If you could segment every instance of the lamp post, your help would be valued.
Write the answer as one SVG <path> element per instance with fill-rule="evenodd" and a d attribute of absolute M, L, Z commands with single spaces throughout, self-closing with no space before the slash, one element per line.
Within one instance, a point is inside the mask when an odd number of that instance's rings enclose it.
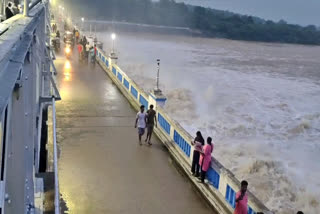
<path fill-rule="evenodd" d="M 116 34 L 114 33 L 111 34 L 112 44 L 112 53 L 114 53 L 114 42 L 116 38 Z"/>
<path fill-rule="evenodd" d="M 84 17 L 82 17 L 81 20 L 82 24 L 81 22 L 81 30 L 83 30 L 84 21 Z"/>
<path fill-rule="evenodd" d="M 159 80 L 160 66 L 160 59 L 157 59 L 157 72 L 156 81 L 156 85 L 155 92 L 159 92 L 160 91 L 159 86 Z"/>

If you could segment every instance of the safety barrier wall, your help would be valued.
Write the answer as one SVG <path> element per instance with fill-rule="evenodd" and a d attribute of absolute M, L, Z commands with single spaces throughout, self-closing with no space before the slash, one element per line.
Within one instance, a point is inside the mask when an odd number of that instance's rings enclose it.
<path fill-rule="evenodd" d="M 38 177 L 38 173 L 42 171 L 40 165 L 45 165 L 43 160 L 44 154 L 41 152 L 45 146 L 46 130 L 46 126 L 43 128 L 46 115 L 46 110 L 52 99 L 51 91 L 53 79 L 50 65 L 52 63 L 50 50 L 47 46 L 49 43 L 50 27 L 48 2 L 44 1 L 40 3 L 36 0 L 37 5 L 33 3 L 33 9 L 30 9 L 28 18 L 20 14 L 13 17 L 0 24 L 0 142 L 1 158 L 0 195 L 0 213 L 37 213 L 43 206 L 43 179 Z"/>
<path fill-rule="evenodd" d="M 202 185 L 194 182 L 206 198 L 219 213 L 233 213 L 235 206 L 235 197 L 236 193 L 240 188 L 240 183 L 229 170 L 223 167 L 213 156 L 211 166 L 207 173 L 207 178 L 209 182 L 209 185 Z M 178 161 L 192 181 L 196 180 L 191 175 L 190 169 L 192 161 L 193 149 L 191 142 L 194 138 L 166 113 L 164 109 L 156 105 L 158 128 L 155 128 L 155 132 L 162 142 L 167 146 L 169 150 Z M 97 52 L 97 61 L 111 78 L 133 106 L 138 110 L 140 105 L 148 107 L 154 98 L 152 94 L 148 94 L 142 89 L 131 79 L 115 64 L 106 56 L 102 50 L 98 49 Z M 271 213 L 254 195 L 249 192 L 248 214 L 254 214 L 257 212 Z"/>

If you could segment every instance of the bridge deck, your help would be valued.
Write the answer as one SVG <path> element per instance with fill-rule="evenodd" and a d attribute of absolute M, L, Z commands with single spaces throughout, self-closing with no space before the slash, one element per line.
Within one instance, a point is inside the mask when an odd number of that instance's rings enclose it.
<path fill-rule="evenodd" d="M 67 65 L 65 58 L 61 56 L 55 62 L 58 72 L 57 80 L 62 99 L 57 105 L 57 129 L 59 149 L 59 166 L 60 192 L 70 213 L 79 214 L 97 213 L 150 214 L 164 213 L 187 214 L 193 214 L 212 213 L 212 211 L 184 176 L 178 170 L 172 162 L 167 151 L 157 138 L 152 138 L 154 145 L 150 147 L 138 145 L 137 130 L 133 128 L 136 113 L 101 68 L 97 65 L 93 68 L 87 65 L 78 63 L 76 59 L 70 60 L 71 68 Z"/>

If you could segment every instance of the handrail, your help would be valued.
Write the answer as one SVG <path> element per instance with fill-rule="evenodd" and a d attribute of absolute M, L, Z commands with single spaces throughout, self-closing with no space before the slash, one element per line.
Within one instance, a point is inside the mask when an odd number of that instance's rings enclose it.
<path fill-rule="evenodd" d="M 55 198 L 54 202 L 55 206 L 55 214 L 60 214 L 60 206 L 59 189 L 58 170 L 58 161 L 57 152 L 56 127 L 56 116 L 55 101 L 55 97 L 52 97 L 52 112 L 53 130 L 53 141 L 54 159 L 54 169 L 55 187 Z"/>
<path fill-rule="evenodd" d="M 34 2 L 29 6 L 29 10 L 30 10 L 34 7 L 43 0 L 38 0 Z"/>

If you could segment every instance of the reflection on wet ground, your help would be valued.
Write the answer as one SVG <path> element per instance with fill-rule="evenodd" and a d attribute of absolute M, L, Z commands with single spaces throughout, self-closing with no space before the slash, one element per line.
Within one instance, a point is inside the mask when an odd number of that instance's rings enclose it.
<path fill-rule="evenodd" d="M 94 67 L 79 63 L 74 59 L 66 61 L 62 56 L 55 61 L 58 72 L 57 80 L 61 94 L 62 100 L 57 105 L 57 118 L 58 142 L 60 150 L 59 161 L 59 168 L 60 190 L 62 197 L 66 204 L 66 213 L 78 214 L 99 213 L 117 213 L 129 214 L 171 213 L 196 214 L 212 213 L 203 198 L 199 196 L 187 179 L 179 172 L 172 162 L 167 151 L 157 139 L 153 138 L 154 145 L 151 147 L 138 145 L 137 132 L 133 127 L 136 113 L 98 65 Z"/>

